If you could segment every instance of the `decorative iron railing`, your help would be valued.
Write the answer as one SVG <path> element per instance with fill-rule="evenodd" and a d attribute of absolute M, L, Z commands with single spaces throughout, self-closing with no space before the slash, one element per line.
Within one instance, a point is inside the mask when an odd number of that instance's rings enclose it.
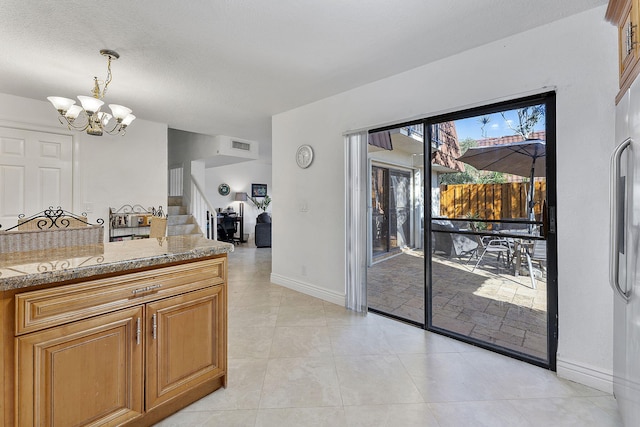
<path fill-rule="evenodd" d="M 57 228 L 67 228 L 82 225 L 88 226 L 104 224 L 104 220 L 100 218 L 96 219 L 96 224 L 92 224 L 87 221 L 87 214 L 83 213 L 79 215 L 74 214 L 63 209 L 59 206 L 55 208 L 51 206 L 50 207 L 27 218 L 25 214 L 18 215 L 18 224 L 3 231 L 9 231 L 14 229 L 35 228 L 33 229 L 45 230 Z"/>

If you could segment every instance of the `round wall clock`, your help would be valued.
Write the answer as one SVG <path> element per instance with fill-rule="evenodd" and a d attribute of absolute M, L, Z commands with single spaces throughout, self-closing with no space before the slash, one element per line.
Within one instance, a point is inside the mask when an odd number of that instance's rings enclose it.
<path fill-rule="evenodd" d="M 297 165 L 301 168 L 305 168 L 309 167 L 313 160 L 313 150 L 311 146 L 307 145 L 301 145 L 297 150 L 296 155 L 296 159 Z"/>
<path fill-rule="evenodd" d="M 228 184 L 224 183 L 219 185 L 218 190 L 219 194 L 223 196 L 227 196 L 230 192 L 230 188 Z"/>

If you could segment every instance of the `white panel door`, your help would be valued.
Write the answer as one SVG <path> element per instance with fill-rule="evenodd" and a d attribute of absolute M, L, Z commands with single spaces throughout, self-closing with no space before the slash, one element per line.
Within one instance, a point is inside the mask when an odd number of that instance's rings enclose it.
<path fill-rule="evenodd" d="M 61 207 L 66 210 L 72 211 L 72 140 L 70 136 L 0 127 L 0 223 L 3 229 L 7 229 L 17 224 L 18 214 L 32 215 L 50 207 Z"/>

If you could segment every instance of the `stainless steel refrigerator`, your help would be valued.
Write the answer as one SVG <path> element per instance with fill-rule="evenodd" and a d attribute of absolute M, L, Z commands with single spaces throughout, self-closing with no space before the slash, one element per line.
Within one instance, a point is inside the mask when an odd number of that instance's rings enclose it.
<path fill-rule="evenodd" d="M 616 107 L 616 145 L 611 160 L 611 201 L 610 284 L 613 289 L 614 311 L 614 332 L 613 347 L 614 369 L 614 393 L 625 426 L 640 426 L 640 80 L 627 91 Z"/>

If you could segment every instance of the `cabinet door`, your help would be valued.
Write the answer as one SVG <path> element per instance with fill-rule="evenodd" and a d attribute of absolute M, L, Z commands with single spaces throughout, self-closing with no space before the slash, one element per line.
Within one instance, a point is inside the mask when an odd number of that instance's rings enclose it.
<path fill-rule="evenodd" d="M 638 58 L 638 33 L 637 5 L 635 1 L 629 1 L 624 10 L 623 17 L 620 22 L 618 28 L 619 41 L 620 79 L 621 86 L 630 77 L 629 75 Z"/>
<path fill-rule="evenodd" d="M 225 374 L 226 366 L 226 298 L 223 286 L 215 286 L 201 290 L 147 304 L 146 313 L 148 331 L 146 335 L 147 345 L 146 408 L 150 409 L 202 382 Z"/>
<path fill-rule="evenodd" d="M 17 380 L 17 397 L 16 426 L 49 426 L 118 425 L 143 413 L 143 357 L 142 330 L 143 308 L 139 306 L 116 312 L 33 333 L 16 338 Z"/>

